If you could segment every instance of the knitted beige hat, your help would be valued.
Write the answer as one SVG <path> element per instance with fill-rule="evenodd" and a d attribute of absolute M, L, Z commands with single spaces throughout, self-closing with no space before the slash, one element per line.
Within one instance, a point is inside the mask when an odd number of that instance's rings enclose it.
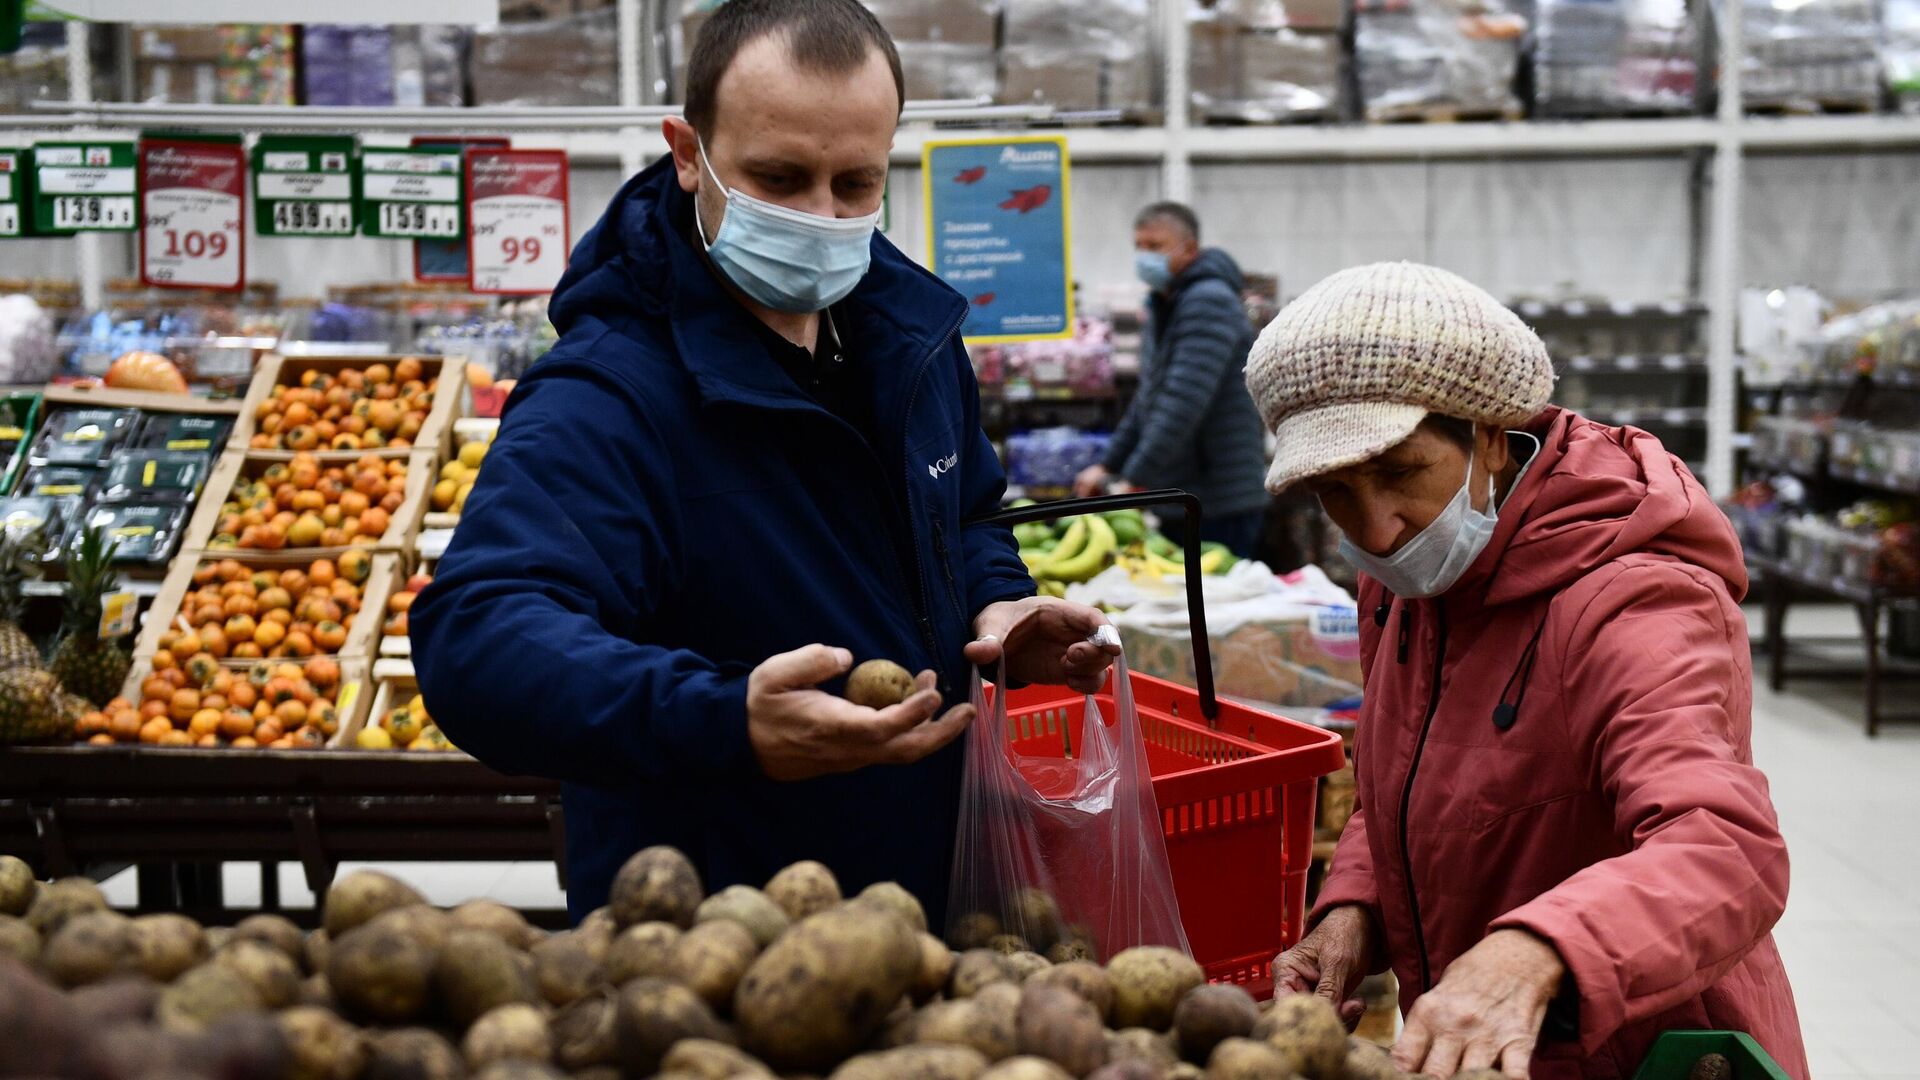
<path fill-rule="evenodd" d="M 1554 379 L 1551 363 L 1542 341 L 1520 318 L 1485 291 L 1447 270 L 1401 261 L 1349 268 L 1324 279 L 1288 305 L 1260 335 L 1245 365 L 1247 386 L 1278 446 L 1265 485 L 1276 494 L 1300 480 L 1369 459 L 1406 439 L 1425 416 L 1433 412 L 1504 428 L 1520 426 L 1546 407 Z"/>

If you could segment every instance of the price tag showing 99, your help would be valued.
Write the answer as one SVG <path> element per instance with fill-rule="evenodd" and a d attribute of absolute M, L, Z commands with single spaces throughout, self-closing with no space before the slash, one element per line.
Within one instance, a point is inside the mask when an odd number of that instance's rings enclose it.
<path fill-rule="evenodd" d="M 557 151 L 523 151 L 475 148 L 468 152 L 467 171 L 471 288 L 480 293 L 531 295 L 549 293 L 565 271 L 569 245 L 566 158 Z"/>

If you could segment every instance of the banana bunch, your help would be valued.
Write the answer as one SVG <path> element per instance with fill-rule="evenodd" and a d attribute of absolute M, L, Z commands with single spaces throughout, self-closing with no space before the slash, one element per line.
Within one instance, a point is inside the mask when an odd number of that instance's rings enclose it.
<path fill-rule="evenodd" d="M 1124 568 L 1136 583 L 1161 582 L 1170 577 L 1184 580 L 1186 569 L 1180 550 L 1172 544 L 1156 545 L 1149 542 L 1132 545 L 1122 550 L 1116 557 L 1116 563 Z M 1224 545 L 1210 544 L 1203 545 L 1199 568 L 1204 575 L 1212 576 L 1224 573 L 1238 560 Z M 1156 535 L 1152 539 L 1161 539 Z"/>
<path fill-rule="evenodd" d="M 1074 519 L 1056 545 L 1049 550 L 1037 548 L 1022 548 L 1021 557 L 1031 573 L 1038 579 L 1062 583 L 1084 582 L 1097 574 L 1108 565 L 1118 545 L 1117 537 L 1111 524 L 1102 516 L 1087 516 Z"/>
<path fill-rule="evenodd" d="M 1136 582 L 1159 582 L 1169 576 L 1184 578 L 1183 549 L 1160 533 L 1149 529 L 1142 514 L 1136 510 L 1123 510 L 1108 514 L 1080 516 L 1059 524 L 1030 522 L 1014 527 L 1021 558 L 1044 595 L 1064 595 L 1066 584 L 1087 581 L 1111 565 L 1121 565 Z M 1202 546 L 1201 570 L 1208 575 L 1223 573 L 1238 561 L 1224 545 L 1210 543 Z"/>

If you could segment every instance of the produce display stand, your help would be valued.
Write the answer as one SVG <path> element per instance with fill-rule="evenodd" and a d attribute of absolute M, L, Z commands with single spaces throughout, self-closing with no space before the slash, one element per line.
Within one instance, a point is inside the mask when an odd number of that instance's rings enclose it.
<path fill-rule="evenodd" d="M 1881 706 L 1883 679 L 1920 680 L 1920 665 L 1885 655 L 1881 632 L 1881 614 L 1892 612 L 1920 614 L 1920 592 L 1892 590 L 1866 582 L 1840 578 L 1820 578 L 1805 572 L 1786 561 L 1750 553 L 1746 562 L 1764 578 L 1764 625 L 1769 664 L 1769 685 L 1775 693 L 1782 691 L 1788 678 L 1862 682 L 1866 731 L 1869 737 L 1877 736 L 1882 725 L 1891 722 L 1920 722 L 1920 712 L 1886 713 Z M 1832 664 L 1789 670 L 1790 654 L 1802 651 L 1794 646 L 1818 644 L 1817 639 L 1790 640 L 1785 629 L 1788 610 L 1795 601 L 1796 589 L 1839 599 L 1853 606 L 1860 624 L 1864 663 L 1860 665 Z"/>
<path fill-rule="evenodd" d="M 133 863 L 143 867 L 139 905 L 143 910 L 173 910 L 221 923 L 245 913 L 224 908 L 217 875 L 200 868 L 223 862 L 262 862 L 262 910 L 279 910 L 276 863 L 297 861 L 316 896 L 324 892 L 342 860 L 554 860 L 565 887 L 564 831 L 558 782 L 500 775 L 467 755 L 387 752 L 162 749 L 74 747 L 0 747 L 0 852 L 22 856 L 44 877 L 103 872 Z M 563 913 L 543 912 L 536 915 L 551 925 Z"/>

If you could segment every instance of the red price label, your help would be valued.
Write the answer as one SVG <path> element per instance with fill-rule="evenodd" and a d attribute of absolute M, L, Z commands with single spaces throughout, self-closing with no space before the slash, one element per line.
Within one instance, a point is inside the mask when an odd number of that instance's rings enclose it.
<path fill-rule="evenodd" d="M 567 158 L 560 151 L 520 151 L 492 148 L 472 148 L 467 151 L 466 192 L 468 201 L 470 284 L 474 292 L 524 295 L 549 293 L 565 271 L 569 242 Z"/>
<path fill-rule="evenodd" d="M 140 150 L 143 209 L 141 260 L 143 281 L 152 286 L 238 290 L 244 286 L 244 226 L 245 154 L 239 143 L 202 143 L 172 140 L 146 140 Z"/>

